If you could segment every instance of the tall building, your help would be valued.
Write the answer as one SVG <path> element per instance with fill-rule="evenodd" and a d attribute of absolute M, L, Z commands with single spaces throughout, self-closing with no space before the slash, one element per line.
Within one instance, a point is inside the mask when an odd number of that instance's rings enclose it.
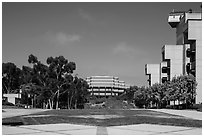
<path fill-rule="evenodd" d="M 169 25 L 173 28 L 176 28 L 176 45 L 164 45 L 162 49 L 162 61 L 159 68 L 156 68 L 150 64 L 145 65 L 145 70 L 154 70 L 154 72 L 159 72 L 157 71 L 161 72 L 158 74 L 160 78 L 159 83 L 163 83 L 166 81 L 172 80 L 172 78 L 176 76 L 190 74 L 194 75 L 198 84 L 197 86 L 196 93 L 196 102 L 194 103 L 201 103 L 202 101 L 202 18 L 201 13 L 191 12 L 193 11 L 185 12 L 181 11 L 175 12 L 176 11 L 169 13 L 168 20 Z M 151 84 L 150 82 L 149 85 L 151 85 L 155 83 L 153 81 L 157 82 L 159 82 L 154 79 Z M 146 75 L 150 75 L 147 72 Z"/>
<path fill-rule="evenodd" d="M 117 96 L 123 93 L 127 87 L 128 86 L 126 86 L 124 81 L 120 81 L 118 77 L 108 76 L 90 76 L 92 77 L 87 77 L 86 80 L 89 86 L 89 92 L 91 92 L 91 95 L 94 95 L 98 97 L 104 97 L 113 96 Z"/>
<path fill-rule="evenodd" d="M 180 45 L 181 44 L 185 46 L 186 51 L 187 52 L 183 54 L 189 59 L 186 59 L 184 64 L 186 65 L 184 68 L 184 73 L 190 74 L 194 75 L 198 84 L 197 87 L 196 92 L 197 94 L 196 99 L 196 103 L 198 103 L 202 102 L 202 14 L 197 12 L 192 12 L 191 10 L 188 12 L 170 12 L 168 21 L 170 25 L 172 28 L 176 28 L 176 36 L 177 40 L 176 43 Z M 177 18 L 176 20 L 174 19 Z"/>

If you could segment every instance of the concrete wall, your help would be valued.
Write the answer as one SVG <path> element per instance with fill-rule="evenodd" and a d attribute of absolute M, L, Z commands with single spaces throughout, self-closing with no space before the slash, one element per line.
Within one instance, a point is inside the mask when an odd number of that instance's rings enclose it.
<path fill-rule="evenodd" d="M 170 80 L 174 77 L 175 77 L 179 76 L 183 74 L 183 45 L 165 45 L 164 48 L 165 59 L 169 59 L 170 61 Z"/>
<path fill-rule="evenodd" d="M 162 83 L 162 79 L 163 77 L 167 77 L 167 73 L 162 73 L 162 67 L 167 67 L 167 62 L 164 61 L 160 63 L 160 82 L 158 83 Z"/>
<path fill-rule="evenodd" d="M 160 64 L 147 64 L 146 66 L 147 70 L 146 74 L 148 75 L 152 75 L 150 77 L 151 82 L 150 85 L 151 86 L 156 83 L 159 83 L 160 81 Z"/>
<path fill-rule="evenodd" d="M 195 44 L 196 48 L 196 80 L 198 84 L 197 87 L 196 92 L 197 94 L 196 99 L 196 103 L 198 103 L 202 102 L 202 21 L 196 20 L 189 20 L 188 23 L 188 40 L 195 40 L 196 42 L 196 46 Z"/>
<path fill-rule="evenodd" d="M 186 67 L 187 63 L 190 63 L 190 58 L 188 58 L 186 52 L 187 54 L 187 49 L 190 48 L 190 44 L 184 44 L 183 47 L 183 75 L 187 75 L 187 72 Z"/>
<path fill-rule="evenodd" d="M 15 104 L 16 97 L 17 98 L 21 98 L 21 94 L 3 94 L 3 97 L 6 97 L 8 102 L 13 103 L 11 104 Z"/>

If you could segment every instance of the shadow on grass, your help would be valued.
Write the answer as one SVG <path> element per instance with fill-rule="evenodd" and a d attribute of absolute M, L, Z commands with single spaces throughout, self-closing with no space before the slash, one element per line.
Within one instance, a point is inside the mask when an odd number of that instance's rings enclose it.
<path fill-rule="evenodd" d="M 4 125 L 10 123 L 14 123 L 21 122 L 25 125 L 47 124 L 67 123 L 74 124 L 88 125 L 97 126 L 105 126 L 103 127 L 114 126 L 128 125 L 139 124 L 153 124 L 166 125 L 175 126 L 194 127 L 198 127 L 198 128 L 202 127 L 202 121 L 200 120 L 186 119 L 182 117 L 174 118 L 168 118 L 168 116 L 170 117 L 174 115 L 172 115 L 164 113 L 156 112 L 149 110 L 137 110 L 139 111 L 133 110 L 135 111 L 129 110 L 50 110 L 52 111 L 40 112 L 42 113 L 37 113 L 38 117 L 36 117 L 32 116 L 37 114 L 30 115 L 27 117 L 20 116 L 16 117 L 6 118 L 2 119 L 2 124 Z M 119 118 L 98 119 L 96 118 L 88 118 L 74 117 L 80 115 L 114 115 L 123 116 Z M 155 117 L 159 115 L 167 117 L 165 118 L 157 117 Z"/>

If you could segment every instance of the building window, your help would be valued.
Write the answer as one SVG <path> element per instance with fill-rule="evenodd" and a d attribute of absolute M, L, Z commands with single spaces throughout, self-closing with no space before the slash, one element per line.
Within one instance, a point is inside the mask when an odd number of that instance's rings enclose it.
<path fill-rule="evenodd" d="M 191 51 L 189 47 L 186 51 L 186 55 L 187 57 L 191 57 Z"/>
<path fill-rule="evenodd" d="M 165 54 L 163 50 L 162 55 L 162 61 L 165 61 Z"/>
<path fill-rule="evenodd" d="M 167 81 L 167 77 L 162 77 L 162 83 L 165 83 Z"/>
<path fill-rule="evenodd" d="M 187 63 L 186 67 L 186 71 L 188 75 L 190 72 L 190 63 Z"/>

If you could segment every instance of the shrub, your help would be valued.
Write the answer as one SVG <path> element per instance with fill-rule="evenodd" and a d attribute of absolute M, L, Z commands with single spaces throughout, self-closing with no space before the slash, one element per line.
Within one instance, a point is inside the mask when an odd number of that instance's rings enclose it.
<path fill-rule="evenodd" d="M 14 104 L 6 101 L 5 101 L 1 103 L 3 104 L 1 105 L 12 106 L 16 106 Z"/>
<path fill-rule="evenodd" d="M 195 110 L 203 112 L 202 111 L 202 104 L 194 104 L 191 108 L 191 109 L 195 109 Z"/>

